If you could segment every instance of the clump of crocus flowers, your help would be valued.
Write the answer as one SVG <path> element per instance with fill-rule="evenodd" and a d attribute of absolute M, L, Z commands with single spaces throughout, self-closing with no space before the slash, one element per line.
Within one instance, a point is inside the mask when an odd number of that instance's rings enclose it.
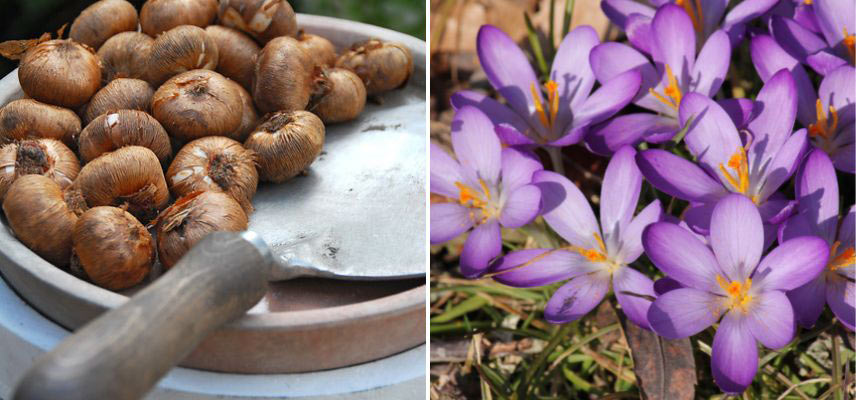
<path fill-rule="evenodd" d="M 455 157 L 436 143 L 431 145 L 431 242 L 438 245 L 468 232 L 460 257 L 461 274 L 469 278 L 489 278 L 512 287 L 532 287 L 562 282 L 544 308 L 544 318 L 555 325 L 583 318 L 605 298 L 612 295 L 629 321 L 669 339 L 688 337 L 716 326 L 710 362 L 715 382 L 725 393 L 741 393 L 752 383 L 758 368 L 758 344 L 774 350 L 788 345 L 802 328 L 813 328 L 827 305 L 839 324 L 852 331 L 856 322 L 856 250 L 856 206 L 840 203 L 839 180 L 853 182 L 856 135 L 856 17 L 853 0 L 774 1 L 747 0 L 729 8 L 721 1 L 695 0 L 603 0 L 603 12 L 627 34 L 622 42 L 601 42 L 592 28 L 584 26 L 571 30 L 558 47 L 550 69 L 539 75 L 517 43 L 496 27 L 484 25 L 478 35 L 478 57 L 495 94 L 466 89 L 453 95 L 452 145 Z M 588 151 L 610 157 L 598 196 L 587 197 L 557 166 L 563 146 L 584 145 Z M 738 99 L 722 89 L 733 73 L 732 57 L 741 46 L 748 48 L 755 71 L 736 71 L 745 78 L 755 73 L 763 84 Z M 534 246 L 512 250 L 502 244 L 503 231 L 541 229 L 559 241 L 554 247 Z M 669 200 L 667 208 L 657 198 Z"/>

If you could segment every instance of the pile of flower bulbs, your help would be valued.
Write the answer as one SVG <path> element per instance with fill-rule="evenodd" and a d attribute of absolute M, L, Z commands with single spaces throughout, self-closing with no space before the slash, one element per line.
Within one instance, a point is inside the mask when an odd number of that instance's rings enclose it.
<path fill-rule="evenodd" d="M 603 13 L 626 32 L 629 43 L 601 42 L 593 27 L 583 25 L 570 31 L 557 48 L 551 70 L 540 81 L 525 54 L 510 37 L 496 27 L 484 25 L 478 33 L 477 53 L 488 80 L 506 103 L 471 90 L 458 91 L 450 98 L 455 114 L 451 133 L 455 159 L 436 144 L 431 149 L 431 241 L 437 245 L 470 231 L 460 255 L 461 274 L 472 278 L 486 276 L 509 286 L 530 287 L 563 282 L 544 308 L 546 321 L 562 325 L 585 317 L 612 291 L 626 319 L 669 340 L 693 336 L 718 323 L 712 346 L 711 369 L 717 385 L 726 393 L 742 393 L 752 382 L 759 364 L 757 343 L 778 350 L 793 340 L 797 325 L 810 329 L 828 304 L 840 323 L 852 331 L 856 322 L 854 278 L 856 206 L 840 203 L 837 173 L 853 181 L 856 104 L 856 13 L 853 0 L 775 1 L 741 1 L 726 13 L 726 2 L 710 1 L 643 2 L 603 0 Z M 580 143 L 590 152 L 609 157 L 598 200 L 599 218 L 581 190 L 564 175 L 561 148 Z M 531 223 L 538 215 L 566 243 L 550 248 L 504 251 L 502 234 Z M 763 85 L 751 98 L 729 98 L 719 93 L 723 83 L 735 77 L 756 75 Z M 746 45 L 755 71 L 740 70 L 730 56 Z M 668 206 L 644 201 L 643 193 L 656 191 L 671 199 Z M 643 253 L 659 271 L 650 277 L 638 269 Z M 535 148 L 551 157 L 552 170 L 545 169 Z"/>
<path fill-rule="evenodd" d="M 103 287 L 116 291 L 139 284 L 150 272 L 157 258 L 166 269 L 174 265 L 190 247 L 212 231 L 245 231 L 259 180 L 281 184 L 306 170 L 322 150 L 326 124 L 353 120 L 362 112 L 367 98 L 405 85 L 412 71 L 412 57 L 404 45 L 373 40 L 356 44 L 339 56 L 329 40 L 298 30 L 295 13 L 286 0 L 180 0 L 148 0 L 138 11 L 126 0 L 101 0 L 86 8 L 72 23 L 68 38 L 33 40 L 21 54 L 18 77 L 26 98 L 11 102 L 0 110 L 0 200 L 14 235 L 41 257 Z"/>

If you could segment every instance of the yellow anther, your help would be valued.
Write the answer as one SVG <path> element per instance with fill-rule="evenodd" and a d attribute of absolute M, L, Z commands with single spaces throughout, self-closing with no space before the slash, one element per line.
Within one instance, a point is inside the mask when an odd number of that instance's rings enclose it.
<path fill-rule="evenodd" d="M 804 0 L 804 4 L 808 5 L 812 5 L 813 4 L 813 0 Z"/>
<path fill-rule="evenodd" d="M 547 90 L 550 108 L 550 119 L 551 127 L 555 122 L 559 107 L 558 84 L 554 81 L 550 80 L 544 85 Z"/>
<path fill-rule="evenodd" d="M 671 69 L 668 65 L 665 66 L 666 70 L 668 85 L 663 89 L 665 96 L 657 92 L 652 88 L 649 88 L 649 93 L 663 103 L 677 111 L 679 107 L 682 98 L 682 94 L 678 82 Z"/>
<path fill-rule="evenodd" d="M 534 104 L 539 118 L 543 126 L 549 129 L 551 126 L 550 120 L 547 115 L 539 97 L 539 93 L 537 91 L 536 84 L 533 82 L 530 87 L 530 89 Z"/>
<path fill-rule="evenodd" d="M 539 119 L 543 126 L 551 130 L 555 122 L 559 109 L 559 94 L 558 90 L 559 84 L 551 80 L 544 84 L 547 94 L 547 105 L 548 109 L 546 109 L 539 98 L 538 90 L 534 81 L 530 86 L 530 90 L 537 113 Z"/>
<path fill-rule="evenodd" d="M 598 233 L 594 233 L 593 235 L 598 244 L 598 249 L 593 249 L 585 248 L 574 246 L 570 246 L 570 250 L 576 251 L 576 252 L 585 257 L 590 261 L 595 262 L 600 262 L 607 261 L 608 258 L 606 254 L 607 252 L 605 244 L 601 237 Z"/>
<path fill-rule="evenodd" d="M 721 288 L 725 291 L 729 298 L 728 308 L 732 310 L 735 309 L 739 309 L 746 314 L 747 311 L 747 307 L 752 300 L 752 296 L 749 293 L 752 283 L 751 278 L 747 278 L 744 282 L 734 281 L 730 282 L 718 274 L 716 277 L 717 282 Z"/>
<path fill-rule="evenodd" d="M 727 163 L 727 166 L 736 173 L 736 177 L 730 173 L 722 163 L 719 164 L 719 168 L 723 176 L 736 192 L 746 195 L 749 188 L 749 169 L 748 160 L 745 149 L 741 146 L 730 158 Z M 752 200 L 757 203 L 757 196 L 753 196 Z"/>
<path fill-rule="evenodd" d="M 813 124 L 809 124 L 809 134 L 811 137 L 815 137 L 819 136 L 828 141 L 832 138 L 837 128 L 839 119 L 838 118 L 837 111 L 835 107 L 831 105 L 829 107 L 829 112 L 828 116 L 823 108 L 823 106 L 821 99 L 816 99 L 816 117 L 817 121 Z M 830 115 L 832 120 L 830 125 L 829 120 Z"/>
<path fill-rule="evenodd" d="M 487 203 L 490 198 L 490 192 L 485 182 L 481 179 L 478 180 L 482 190 L 481 194 L 475 189 L 460 182 L 454 182 L 455 186 L 459 189 L 459 204 L 472 208 L 484 209 L 487 205 Z"/>
<path fill-rule="evenodd" d="M 852 265 L 856 262 L 856 251 L 854 251 L 854 247 L 845 248 L 840 254 L 836 254 L 841 242 L 837 241 L 830 247 L 830 259 L 827 265 L 830 271 L 834 271 L 838 269 Z"/>
<path fill-rule="evenodd" d="M 845 26 L 843 29 L 844 36 L 843 43 L 847 49 L 853 63 L 856 64 L 856 34 L 849 34 Z"/>

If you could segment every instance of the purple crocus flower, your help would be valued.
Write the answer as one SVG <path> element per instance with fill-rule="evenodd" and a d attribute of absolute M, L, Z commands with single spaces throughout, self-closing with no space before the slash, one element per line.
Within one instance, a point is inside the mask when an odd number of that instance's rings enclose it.
<path fill-rule="evenodd" d="M 539 81 L 526 56 L 508 35 L 492 25 L 485 25 L 480 28 L 477 40 L 477 50 L 480 62 L 491 85 L 506 99 L 508 106 L 504 105 L 483 94 L 472 91 L 459 91 L 451 97 L 452 106 L 456 109 L 469 105 L 482 109 L 493 121 L 504 145 L 530 145 L 565 146 L 579 142 L 590 125 L 607 119 L 629 103 L 638 91 L 641 79 L 638 72 L 630 71 L 607 82 L 601 81 L 603 85 L 592 93 L 595 79 L 588 61 L 590 49 L 599 43 L 597 33 L 589 26 L 580 26 L 569 33 L 559 46 L 552 67 L 549 80 L 544 86 L 547 95 L 545 100 Z"/>
<path fill-rule="evenodd" d="M 772 16 L 770 23 L 770 31 L 779 44 L 789 53 L 801 62 L 810 66 L 821 75 L 825 75 L 841 65 L 856 64 L 856 52 L 853 47 L 856 42 L 856 2 L 849 0 L 813 0 L 810 5 L 813 9 L 814 21 L 803 19 L 797 19 L 781 16 Z"/>
<path fill-rule="evenodd" d="M 651 305 L 647 314 L 651 329 L 667 339 L 684 338 L 700 332 L 721 319 L 713 341 L 711 366 L 715 382 L 726 393 L 740 393 L 751 383 L 758 368 L 758 357 L 756 341 L 771 349 L 778 349 L 789 343 L 794 335 L 794 312 L 784 292 L 801 286 L 815 278 L 823 270 L 830 249 L 821 238 L 805 236 L 784 242 L 762 259 L 764 236 L 760 214 L 752 202 L 744 196 L 732 194 L 719 201 L 713 211 L 710 232 L 710 248 L 698 240 L 688 231 L 674 224 L 662 222 L 650 225 L 643 233 L 642 241 L 646 254 L 659 269 L 683 286 L 663 293 Z"/>
<path fill-rule="evenodd" d="M 732 46 L 736 46 L 742 39 L 745 29 L 745 24 L 767 12 L 776 4 L 779 0 L 745 0 L 741 2 L 725 15 L 729 0 L 646 0 L 641 1 L 631 0 L 602 0 L 601 7 L 608 18 L 627 33 L 628 38 L 637 48 L 649 54 L 653 54 L 653 50 L 649 43 L 651 42 L 651 24 L 657 9 L 663 5 L 672 3 L 683 9 L 692 21 L 691 30 L 679 31 L 679 36 L 689 36 L 692 31 L 698 39 L 698 43 L 703 43 L 717 30 L 721 29 L 728 34 Z"/>
<path fill-rule="evenodd" d="M 533 173 L 542 169 L 541 164 L 531 156 L 511 148 L 502 148 L 491 120 L 476 107 L 463 107 L 457 111 L 452 124 L 452 144 L 457 161 L 432 142 L 430 153 L 430 180 L 431 192 L 443 197 L 449 201 L 432 204 L 430 210 L 431 244 L 445 242 L 473 228 L 464 245 L 460 261 L 462 275 L 475 278 L 486 270 L 489 262 L 501 253 L 501 239 L 500 226 L 516 228 L 531 222 L 536 216 L 540 207 L 540 189 L 531 184 Z"/>
<path fill-rule="evenodd" d="M 534 180 L 542 192 L 544 207 L 543 217 L 552 229 L 568 242 L 567 246 L 555 249 L 532 249 L 512 252 L 497 260 L 490 269 L 494 279 L 504 284 L 517 287 L 539 286 L 568 279 L 567 283 L 560 287 L 546 305 L 544 312 L 546 321 L 553 323 L 564 323 L 579 319 L 599 304 L 611 287 L 624 312 L 631 321 L 643 327 L 648 328 L 646 313 L 651 300 L 655 295 L 652 279 L 628 266 L 642 254 L 641 233 L 644 227 L 660 219 L 661 207 L 658 201 L 649 204 L 637 216 L 633 217 L 640 193 L 642 177 L 634 162 L 635 150 L 627 145 L 615 154 L 607 167 L 601 192 L 600 224 L 585 197 L 575 185 L 562 175 L 548 171 L 536 172 Z"/>
<path fill-rule="evenodd" d="M 795 312 L 797 322 L 804 327 L 812 327 L 822 312 L 825 304 L 829 304 L 832 311 L 845 326 L 852 330 L 856 324 L 856 291 L 853 280 L 856 276 L 856 255 L 854 255 L 854 225 L 856 225 L 856 206 L 851 206 L 838 228 L 839 198 L 838 184 L 831 159 L 823 151 L 815 149 L 808 156 L 796 179 L 795 188 L 798 204 L 798 213 L 782 224 L 779 230 L 779 240 L 784 243 L 794 238 L 807 235 L 821 237 L 830 247 L 829 259 L 823 272 L 815 279 L 806 284 L 787 293 Z"/>
<path fill-rule="evenodd" d="M 775 239 L 775 228 L 787 215 L 791 202 L 776 190 L 786 182 L 796 169 L 807 145 L 807 134 L 804 128 L 792 134 L 796 111 L 796 94 L 793 80 L 788 70 L 781 70 L 768 80 L 756 98 L 761 110 L 742 132 L 746 137 L 742 138 L 728 114 L 714 101 L 702 95 L 691 93 L 682 102 L 679 114 L 682 125 L 695 116 L 684 140 L 688 149 L 697 159 L 699 165 L 663 150 L 646 150 L 637 155 L 637 161 L 644 177 L 655 187 L 668 194 L 690 202 L 691 206 L 683 217 L 694 230 L 706 235 L 710 221 L 710 215 L 716 202 L 730 193 L 740 193 L 753 201 L 758 207 L 766 226 L 768 241 Z"/>
<path fill-rule="evenodd" d="M 689 92 L 695 92 L 711 98 L 718 91 L 726 75 L 730 61 L 731 47 L 724 31 L 715 31 L 696 55 L 696 36 L 684 34 L 692 29 L 692 21 L 679 6 L 668 4 L 658 9 L 651 24 L 652 61 L 629 46 L 615 42 L 604 43 L 593 47 L 590 58 L 593 71 L 599 81 L 608 82 L 617 76 L 632 70 L 640 70 L 642 78 L 641 90 L 633 101 L 637 105 L 655 113 L 633 113 L 617 117 L 592 128 L 586 138 L 586 143 L 593 152 L 607 155 L 624 145 L 634 145 L 643 139 L 652 142 L 662 142 L 670 139 L 682 128 L 677 114 L 682 101 Z"/>
<path fill-rule="evenodd" d="M 812 144 L 829 154 L 838 170 L 856 174 L 856 123 L 856 99 L 854 99 L 854 88 L 856 88 L 856 68 L 849 65 L 842 65 L 828 73 L 821 82 L 818 91 L 815 90 L 806 72 L 800 63 L 788 53 L 768 35 L 758 35 L 751 40 L 750 49 L 754 66 L 762 80 L 766 81 L 782 68 L 788 69 L 792 74 L 797 92 L 798 104 L 797 119 L 807 128 Z"/>

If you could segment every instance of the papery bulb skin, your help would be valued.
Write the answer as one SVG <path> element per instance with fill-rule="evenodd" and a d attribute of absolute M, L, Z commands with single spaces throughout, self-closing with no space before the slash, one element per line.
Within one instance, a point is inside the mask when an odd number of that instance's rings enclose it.
<path fill-rule="evenodd" d="M 261 43 L 265 44 L 277 37 L 286 36 L 295 36 L 298 30 L 297 26 L 296 15 L 290 4 L 285 0 L 221 0 L 218 12 L 220 24 L 243 31 L 253 37 Z"/>
<path fill-rule="evenodd" d="M 143 5 L 140 11 L 140 25 L 143 32 L 154 37 L 181 25 L 190 25 L 204 28 L 213 23 L 217 13 L 217 0 L 148 0 Z"/>
<path fill-rule="evenodd" d="M 171 78 L 187 71 L 201 69 L 213 70 L 217 67 L 219 59 L 219 52 L 215 41 L 209 37 L 204 29 L 194 26 L 182 25 L 165 32 L 155 39 L 147 61 L 147 81 L 154 87 L 158 87 Z"/>
<path fill-rule="evenodd" d="M 251 90 L 255 66 L 254 62 L 261 48 L 253 39 L 238 30 L 218 25 L 211 25 L 205 29 L 209 37 L 213 39 L 218 48 L 219 58 L 216 71 L 226 77 L 237 82 L 247 90 Z"/>
<path fill-rule="evenodd" d="M 43 103 L 30 99 L 20 99 L 11 102 L 0 109 L 0 143 L 5 144 L 20 140 L 27 139 L 47 138 L 59 140 L 71 148 L 76 148 L 76 138 L 81 130 L 81 120 L 73 111 L 66 108 Z"/>
<path fill-rule="evenodd" d="M 356 73 L 364 82 L 368 95 L 374 95 L 399 88 L 406 84 L 413 71 L 413 60 L 409 49 L 402 44 L 371 39 L 365 42 L 354 44 L 351 49 L 340 56 L 336 63 L 336 67 L 348 69 Z"/>
<path fill-rule="evenodd" d="M 69 33 L 69 38 L 97 50 L 111 37 L 119 33 L 129 31 L 136 31 L 138 22 L 138 13 L 132 4 L 124 0 L 101 0 L 92 4 L 81 12 L 71 25 Z"/>
<path fill-rule="evenodd" d="M 0 150 L 0 200 L 4 199 L 7 192 L 12 183 L 22 176 L 33 174 L 45 176 L 52 180 L 63 190 L 69 187 L 76 178 L 80 170 L 80 164 L 74 152 L 61 142 L 53 139 L 27 139 L 4 145 Z"/>
<path fill-rule="evenodd" d="M 259 174 L 261 180 L 280 183 L 292 178 L 305 171 L 320 153 L 323 146 L 325 134 L 325 128 L 321 120 L 315 115 L 306 111 L 277 112 L 267 117 L 264 122 L 257 127 L 244 144 L 246 148 L 254 151 L 257 155 Z"/>
<path fill-rule="evenodd" d="M 18 74 L 20 85 L 26 95 L 41 102 L 67 108 L 74 109 L 86 103 L 101 86 L 101 63 L 99 58 L 92 48 L 74 41 L 57 39 L 44 42 L 37 45 L 26 52 L 19 65 Z"/>
<path fill-rule="evenodd" d="M 241 127 L 243 110 L 243 106 L 240 94 L 233 82 L 211 70 L 194 70 L 175 76 L 161 86 L 155 93 L 152 103 L 152 114 L 176 140 L 185 142 L 206 136 L 225 136 L 233 133 Z"/>
<path fill-rule="evenodd" d="M 147 65 L 154 41 L 150 36 L 140 32 L 122 32 L 111 37 L 97 50 L 102 62 L 102 76 L 104 84 L 118 78 L 146 79 Z"/>
<path fill-rule="evenodd" d="M 319 116 L 325 124 L 345 122 L 357 118 L 365 107 L 367 92 L 362 80 L 354 73 L 347 69 L 334 68 L 324 70 L 327 88 L 326 93 L 311 107 L 311 111 Z"/>
<path fill-rule="evenodd" d="M 154 117 L 142 111 L 136 110 L 119 110 L 114 112 L 106 113 L 94 119 L 81 133 L 79 139 L 79 151 L 83 162 L 87 163 L 104 154 L 126 146 L 144 146 L 153 152 L 164 167 L 168 164 L 172 151 L 170 140 L 166 131 Z"/>
<path fill-rule="evenodd" d="M 138 79 L 120 78 L 111 81 L 94 95 L 86 107 L 83 118 L 84 124 L 88 124 L 95 118 L 104 114 L 124 109 L 131 110 L 138 110 L 146 112 L 150 112 L 152 98 L 155 92 L 146 81 Z"/>

